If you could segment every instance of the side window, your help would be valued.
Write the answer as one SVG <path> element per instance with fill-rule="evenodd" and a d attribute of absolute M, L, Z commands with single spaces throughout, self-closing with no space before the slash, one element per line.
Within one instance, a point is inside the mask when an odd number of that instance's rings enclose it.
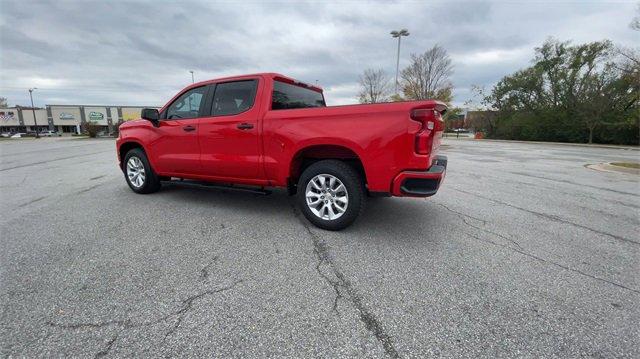
<path fill-rule="evenodd" d="M 244 80 L 246 81 L 241 81 L 222 83 L 216 85 L 215 93 L 213 98 L 212 111 L 213 116 L 235 115 L 241 113 L 250 109 L 253 105 L 255 98 L 257 84 L 257 80 Z"/>
<path fill-rule="evenodd" d="M 200 109 L 203 103 L 206 92 L 206 85 L 201 87 L 195 88 L 188 91 L 183 94 L 168 107 L 166 117 L 168 119 L 187 119 L 200 117 L 199 116 Z"/>

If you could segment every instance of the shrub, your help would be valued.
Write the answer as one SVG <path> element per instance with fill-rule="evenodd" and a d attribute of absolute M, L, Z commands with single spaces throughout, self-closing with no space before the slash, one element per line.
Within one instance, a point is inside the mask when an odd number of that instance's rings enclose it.
<path fill-rule="evenodd" d="M 118 122 L 113 125 L 113 129 L 112 134 L 114 137 L 118 137 L 119 133 L 119 126 L 125 122 L 123 120 L 119 120 Z"/>
<path fill-rule="evenodd" d="M 98 125 L 97 122 L 93 121 L 88 121 L 84 123 L 83 123 L 81 127 L 81 130 L 83 134 L 87 135 L 92 138 L 98 137 L 97 136 L 98 132 L 101 130 L 101 126 Z"/>

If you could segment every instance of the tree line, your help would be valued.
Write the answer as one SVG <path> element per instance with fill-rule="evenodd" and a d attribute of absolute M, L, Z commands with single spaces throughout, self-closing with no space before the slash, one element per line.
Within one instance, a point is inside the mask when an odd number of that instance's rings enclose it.
<path fill-rule="evenodd" d="M 475 100 L 464 104 L 471 110 L 467 116 L 467 126 L 482 132 L 489 138 L 522 140 L 594 143 L 629 144 L 638 145 L 640 141 L 640 50 L 617 47 L 610 41 L 606 40 L 574 45 L 569 41 L 561 41 L 551 38 L 535 49 L 535 54 L 530 66 L 505 76 L 490 89 L 474 86 Z M 438 99 L 450 105 L 449 118 L 463 110 L 450 106 L 454 89 L 451 79 L 454 70 L 451 59 L 442 46 L 436 45 L 421 54 L 412 54 L 410 64 L 401 71 L 399 83 L 401 94 L 393 94 L 391 81 L 382 69 L 366 69 L 359 79 L 360 87 L 359 102 L 366 103 L 409 100 Z M 640 21 L 637 16 L 630 25 L 634 30 L 640 30 Z"/>
<path fill-rule="evenodd" d="M 636 50 L 617 48 L 608 40 L 575 45 L 549 38 L 542 46 L 535 49 L 535 55 L 531 66 L 504 77 L 489 91 L 476 86 L 475 91 L 482 108 L 492 110 L 475 117 L 470 125 L 485 132 L 488 137 L 521 140 L 626 144 L 639 144 L 640 128 L 640 59 Z"/>

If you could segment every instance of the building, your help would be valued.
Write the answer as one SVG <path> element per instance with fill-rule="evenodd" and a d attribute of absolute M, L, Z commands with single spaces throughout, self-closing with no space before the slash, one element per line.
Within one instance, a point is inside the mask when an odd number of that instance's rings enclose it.
<path fill-rule="evenodd" d="M 447 120 L 445 124 L 446 130 L 448 131 L 457 129 L 461 129 L 465 128 L 465 114 L 458 114 L 454 115 L 451 115 Z"/>
<path fill-rule="evenodd" d="M 469 111 L 466 116 L 465 123 L 467 127 L 475 132 L 478 131 L 488 131 L 490 134 L 495 126 L 495 122 L 497 115 L 497 111 L 485 110 L 480 111 Z"/>
<path fill-rule="evenodd" d="M 36 130 L 40 132 L 50 130 L 65 134 L 80 133 L 81 125 L 86 122 L 93 122 L 102 127 L 102 134 L 109 134 L 113 132 L 115 124 L 121 121 L 126 121 L 140 118 L 141 110 L 148 107 L 138 106 L 117 106 L 85 105 L 46 105 L 44 109 L 18 106 L 10 108 L 0 108 L 0 132 L 5 133 L 27 132 Z M 147 106 L 153 108 L 157 106 Z"/>

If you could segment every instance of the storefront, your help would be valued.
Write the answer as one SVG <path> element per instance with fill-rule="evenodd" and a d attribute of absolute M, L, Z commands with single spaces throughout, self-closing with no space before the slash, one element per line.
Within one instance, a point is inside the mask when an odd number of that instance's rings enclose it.
<path fill-rule="evenodd" d="M 35 109 L 20 107 L 15 107 L 11 108 L 0 108 L 0 132 L 6 134 L 31 132 L 37 130 L 41 132 L 49 129 L 46 110 L 44 109 Z"/>
<path fill-rule="evenodd" d="M 144 106 L 105 106 L 83 105 L 46 105 L 45 109 L 33 109 L 24 107 L 0 108 L 0 132 L 5 133 L 30 132 L 36 129 L 40 132 L 47 131 L 54 131 L 64 134 L 73 134 L 81 132 L 82 123 L 92 122 L 101 127 L 100 135 L 106 136 L 114 133 L 114 127 L 118 122 L 139 119 Z M 154 108 L 158 107 L 148 106 Z"/>
<path fill-rule="evenodd" d="M 63 134 L 72 134 L 79 133 L 80 129 L 79 128 L 82 118 L 80 108 L 79 106 L 62 106 L 52 105 L 50 106 L 46 106 L 51 115 L 51 119 L 53 123 L 55 130 Z"/>
<path fill-rule="evenodd" d="M 18 112 L 18 108 L 6 108 L 4 109 L 0 109 L 0 133 L 11 133 L 16 132 L 21 126 L 19 121 Z"/>

